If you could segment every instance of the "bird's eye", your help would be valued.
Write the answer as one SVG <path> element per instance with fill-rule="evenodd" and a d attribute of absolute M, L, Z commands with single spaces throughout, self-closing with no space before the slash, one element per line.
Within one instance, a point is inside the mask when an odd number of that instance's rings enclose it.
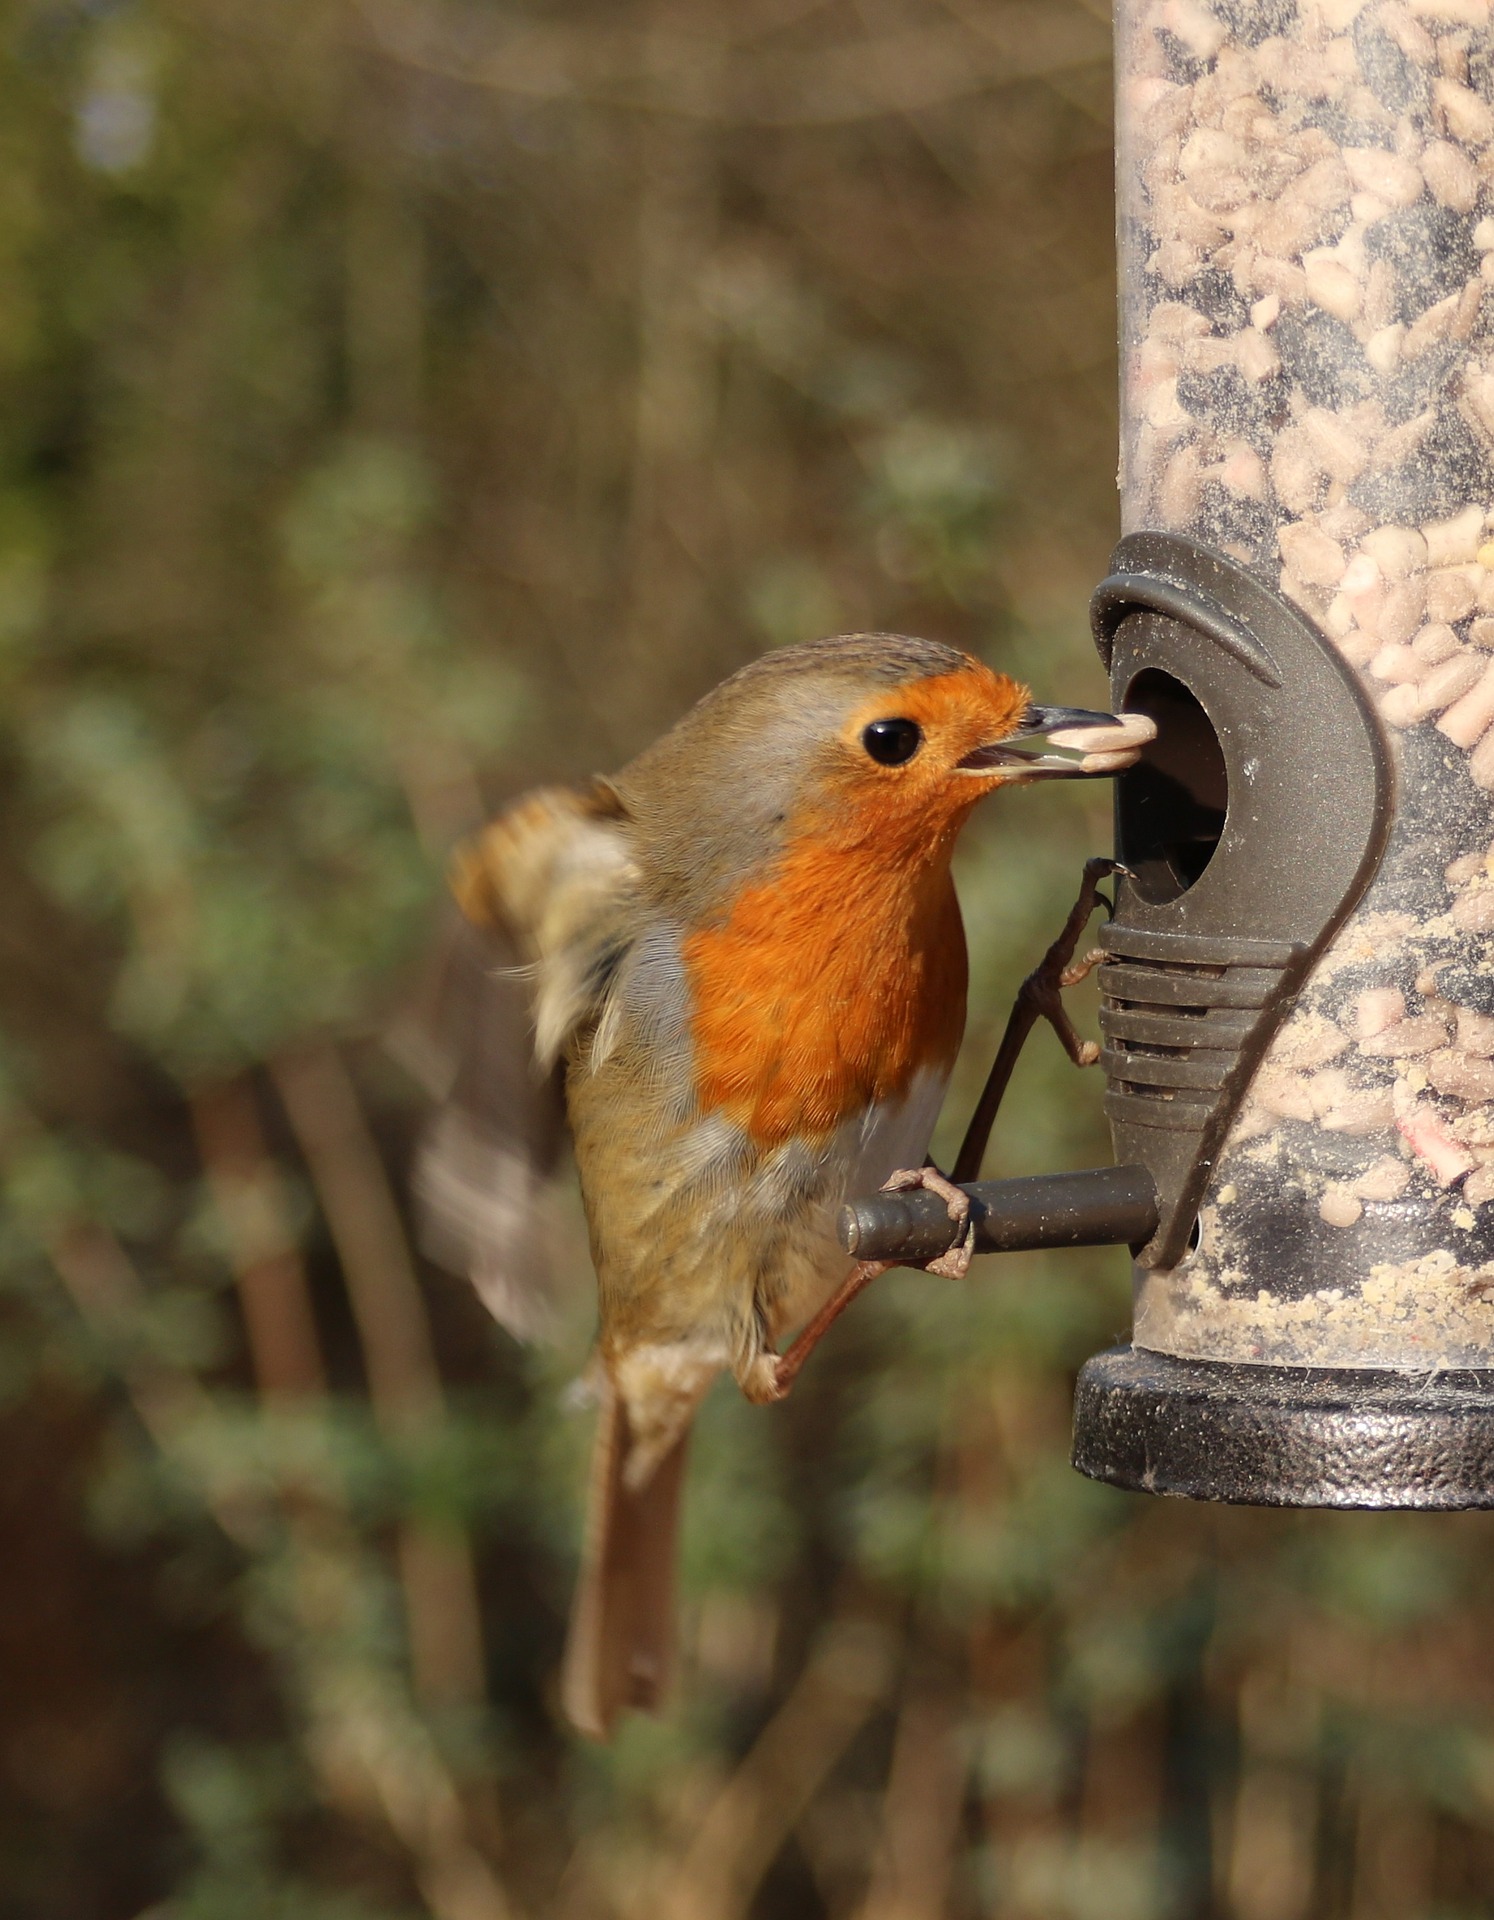
<path fill-rule="evenodd" d="M 863 731 L 862 742 L 871 758 L 882 765 L 900 765 L 911 759 L 920 747 L 923 737 L 922 730 L 916 722 L 906 718 L 892 718 L 873 721 Z"/>

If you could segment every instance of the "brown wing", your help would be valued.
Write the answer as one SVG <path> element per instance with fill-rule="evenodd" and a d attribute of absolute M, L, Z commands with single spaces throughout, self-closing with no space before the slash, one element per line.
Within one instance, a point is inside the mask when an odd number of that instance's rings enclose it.
<path fill-rule="evenodd" d="M 582 787 L 541 789 L 520 800 L 457 854 L 452 884 L 463 913 L 476 925 L 510 931 L 528 965 L 537 1057 L 548 1067 L 578 1035 L 601 1017 L 616 969 L 640 927 L 639 876 L 622 804 L 611 787 L 599 779 Z"/>
<path fill-rule="evenodd" d="M 442 1265 L 468 1274 L 495 1318 L 523 1339 L 545 1334 L 557 1308 L 545 1253 L 545 1193 L 565 1136 L 559 1058 L 578 1033 L 595 1023 L 635 920 L 636 877 L 620 808 L 611 790 L 599 783 L 584 788 L 543 790 L 520 801 L 458 853 L 453 886 L 469 924 L 455 926 L 426 995 L 426 1014 L 408 1025 L 421 1039 L 400 1051 L 441 1102 L 417 1153 L 414 1183 L 424 1250 Z"/>
<path fill-rule="evenodd" d="M 401 1025 L 396 1051 L 439 1103 L 417 1146 L 413 1178 L 421 1251 L 448 1270 L 469 1276 L 493 1316 L 519 1339 L 544 1338 L 553 1328 L 558 1306 L 547 1246 L 549 1186 L 564 1145 L 564 1115 L 559 1068 L 540 1069 L 535 1060 L 532 1021 L 517 944 L 500 929 L 478 929 L 454 917 L 439 946 L 420 1005 Z"/>

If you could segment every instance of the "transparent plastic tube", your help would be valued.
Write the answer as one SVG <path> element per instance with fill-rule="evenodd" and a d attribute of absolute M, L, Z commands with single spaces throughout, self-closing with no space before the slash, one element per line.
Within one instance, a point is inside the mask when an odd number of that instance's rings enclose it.
<path fill-rule="evenodd" d="M 1182 532 L 1225 551 L 1294 601 L 1358 670 L 1396 746 L 1397 818 L 1382 871 L 1315 971 L 1255 1080 L 1214 1173 L 1196 1249 L 1179 1267 L 1140 1280 L 1135 1340 L 1163 1352 L 1215 1360 L 1421 1370 L 1494 1364 L 1494 292 L 1494 36 L 1488 0 L 1120 0 L 1118 19 L 1119 216 L 1123 353 L 1122 504 L 1125 529 Z"/>

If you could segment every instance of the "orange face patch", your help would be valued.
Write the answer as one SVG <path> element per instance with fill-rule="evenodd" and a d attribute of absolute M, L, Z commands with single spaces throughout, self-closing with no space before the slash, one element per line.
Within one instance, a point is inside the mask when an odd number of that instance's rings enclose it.
<path fill-rule="evenodd" d="M 906 717 L 920 724 L 926 737 L 919 764 L 920 782 L 930 787 L 952 772 L 962 757 L 976 747 L 1005 738 L 1018 726 L 1031 701 L 1029 690 L 1006 675 L 998 673 L 972 658 L 968 667 L 954 673 L 928 677 L 871 696 L 851 715 L 845 733 L 854 739 L 869 720 L 881 717 Z"/>

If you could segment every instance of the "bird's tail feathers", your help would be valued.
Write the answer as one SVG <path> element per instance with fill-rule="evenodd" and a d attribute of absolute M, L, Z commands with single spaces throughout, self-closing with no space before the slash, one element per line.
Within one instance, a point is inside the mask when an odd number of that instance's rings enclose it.
<path fill-rule="evenodd" d="M 568 1717 L 580 1731 L 598 1740 L 607 1738 L 619 1714 L 629 1708 L 656 1710 L 669 1688 L 675 1657 L 675 1573 L 678 1527 L 688 1429 L 673 1443 L 641 1487 L 630 1486 L 625 1472 L 631 1440 L 626 1406 L 614 1385 L 605 1384 L 594 1451 L 582 1569 L 571 1617 L 562 1681 L 562 1701 Z"/>

